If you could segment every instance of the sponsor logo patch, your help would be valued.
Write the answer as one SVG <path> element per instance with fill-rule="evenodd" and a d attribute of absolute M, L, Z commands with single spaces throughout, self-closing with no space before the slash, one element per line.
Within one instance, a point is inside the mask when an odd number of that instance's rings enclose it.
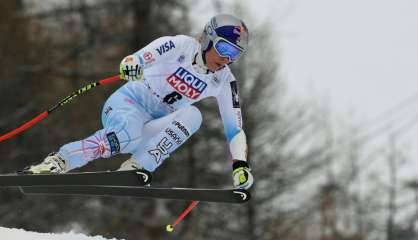
<path fill-rule="evenodd" d="M 215 76 L 213 76 L 212 80 L 217 84 L 221 83 L 220 82 L 220 80 Z"/>
<path fill-rule="evenodd" d="M 237 119 L 237 126 L 240 128 L 242 128 L 242 118 L 241 111 L 237 111 L 236 113 Z"/>
<path fill-rule="evenodd" d="M 170 76 L 166 79 L 169 84 L 178 92 L 187 97 L 193 99 L 197 99 L 207 86 L 207 83 L 206 83 L 195 76 L 182 67 L 181 67 L 177 69 L 175 73 Z"/>
<path fill-rule="evenodd" d="M 233 107 L 236 108 L 240 108 L 239 96 L 237 82 L 235 81 L 231 81 L 233 82 L 230 82 L 232 94 L 232 99 Z"/>
<path fill-rule="evenodd" d="M 149 150 L 148 153 L 152 155 L 155 159 L 155 160 L 158 165 L 161 161 L 163 156 L 169 154 L 168 150 L 172 147 L 172 143 L 165 137 L 157 144 L 156 149 Z"/>
<path fill-rule="evenodd" d="M 172 129 L 168 128 L 166 128 L 165 131 L 173 140 L 177 145 L 181 145 L 183 142 L 183 141 Z"/>
<path fill-rule="evenodd" d="M 120 152 L 120 144 L 118 139 L 115 133 L 116 132 L 111 132 L 106 135 L 106 136 L 109 142 L 110 149 L 111 151 L 111 155 L 114 155 Z"/>
<path fill-rule="evenodd" d="M 160 55 L 161 55 L 169 51 L 174 48 L 175 48 L 175 47 L 174 43 L 170 40 L 171 41 L 166 42 L 163 44 L 158 48 L 156 50 L 159 54 Z"/>
<path fill-rule="evenodd" d="M 105 115 L 109 115 L 112 111 L 113 110 L 111 106 L 108 106 L 105 110 Z"/>
<path fill-rule="evenodd" d="M 248 38 L 248 32 L 247 28 L 243 22 L 241 26 L 235 26 L 233 32 L 237 37 L 236 38 L 236 43 L 240 46 L 242 46 L 243 43 L 241 41 L 242 38 Z"/>
<path fill-rule="evenodd" d="M 148 64 L 154 61 L 155 61 L 155 59 L 152 54 L 151 52 L 146 52 L 143 54 L 143 58 L 146 64 Z"/>
<path fill-rule="evenodd" d="M 177 121 L 173 121 L 172 124 L 178 128 L 179 130 L 183 132 L 185 136 L 189 137 L 190 135 L 189 131 L 187 129 L 184 125 Z"/>
<path fill-rule="evenodd" d="M 185 59 L 185 57 L 186 56 L 182 55 L 176 60 L 180 63 L 183 63 Z"/>

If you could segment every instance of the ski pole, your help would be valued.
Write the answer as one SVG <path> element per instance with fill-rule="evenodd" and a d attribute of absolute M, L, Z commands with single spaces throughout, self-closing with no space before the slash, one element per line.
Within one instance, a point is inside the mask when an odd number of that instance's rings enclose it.
<path fill-rule="evenodd" d="M 174 222 L 173 224 L 170 224 L 166 226 L 166 231 L 168 232 L 172 232 L 174 231 L 174 227 L 181 222 L 188 213 L 192 211 L 192 209 L 198 205 L 199 201 L 192 201 L 189 205 L 183 212 Z"/>
<path fill-rule="evenodd" d="M 109 77 L 93 83 L 91 83 L 71 93 L 71 94 L 64 98 L 55 105 L 48 109 L 48 110 L 41 113 L 31 120 L 25 123 L 19 127 L 1 136 L 0 137 L 0 142 L 2 142 L 10 138 L 31 127 L 46 117 L 52 112 L 62 106 L 68 103 L 74 99 L 76 97 L 88 91 L 97 86 L 101 85 L 105 85 L 112 82 L 116 81 L 121 79 L 120 78 L 118 74 L 117 76 Z"/>

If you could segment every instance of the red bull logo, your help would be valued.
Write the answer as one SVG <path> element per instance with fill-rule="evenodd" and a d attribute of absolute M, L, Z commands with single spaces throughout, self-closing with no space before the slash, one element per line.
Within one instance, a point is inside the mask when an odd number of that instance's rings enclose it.
<path fill-rule="evenodd" d="M 233 32 L 235 33 L 233 34 L 241 35 L 241 33 L 246 32 L 247 32 L 244 26 L 235 26 Z"/>
<path fill-rule="evenodd" d="M 207 84 L 192 74 L 182 67 L 181 67 L 177 69 L 175 73 L 170 76 L 166 79 L 169 84 L 178 92 L 187 97 L 193 99 L 197 99 L 207 86 Z"/>
<path fill-rule="evenodd" d="M 244 24 L 241 26 L 235 26 L 233 30 L 233 33 L 237 36 L 236 40 L 236 44 L 241 47 L 242 47 L 241 39 L 244 38 L 244 39 L 248 38 L 248 31 L 245 25 Z"/>

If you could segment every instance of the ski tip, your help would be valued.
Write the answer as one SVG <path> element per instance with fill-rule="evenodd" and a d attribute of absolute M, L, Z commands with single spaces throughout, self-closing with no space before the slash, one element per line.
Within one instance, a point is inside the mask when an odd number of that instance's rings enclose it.
<path fill-rule="evenodd" d="M 143 170 L 139 171 L 135 171 L 135 172 L 140 178 L 140 179 L 144 184 L 145 185 L 150 184 L 152 180 L 152 175 L 149 171 Z"/>
<path fill-rule="evenodd" d="M 233 192 L 235 194 L 238 201 L 240 203 L 248 202 L 251 198 L 251 195 L 249 191 L 242 189 L 234 189 Z"/>
<path fill-rule="evenodd" d="M 166 231 L 169 232 L 173 232 L 174 231 L 174 227 L 170 224 L 169 223 L 166 227 Z"/>

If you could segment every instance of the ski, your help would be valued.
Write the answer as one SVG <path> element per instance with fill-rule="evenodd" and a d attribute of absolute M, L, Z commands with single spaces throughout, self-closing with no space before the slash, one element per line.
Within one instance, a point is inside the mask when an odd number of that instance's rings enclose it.
<path fill-rule="evenodd" d="M 111 171 L 89 172 L 54 174 L 6 174 L 0 175 L 0 187 L 11 186 L 30 186 L 53 185 L 95 185 L 118 186 L 141 186 L 149 184 L 151 181 L 151 173 L 145 170 L 130 170 L 128 171 Z"/>
<path fill-rule="evenodd" d="M 193 200 L 207 202 L 232 203 L 243 203 L 248 201 L 252 197 L 248 191 L 239 189 L 204 189 L 182 188 L 163 188 L 141 187 L 132 187 L 124 186 L 126 187 L 106 186 L 72 186 L 69 185 L 65 186 L 45 186 L 21 187 L 22 193 L 29 194 L 63 195 L 75 195 L 98 196 L 136 197 L 141 198 L 154 198 L 163 199 L 186 200 Z"/>

